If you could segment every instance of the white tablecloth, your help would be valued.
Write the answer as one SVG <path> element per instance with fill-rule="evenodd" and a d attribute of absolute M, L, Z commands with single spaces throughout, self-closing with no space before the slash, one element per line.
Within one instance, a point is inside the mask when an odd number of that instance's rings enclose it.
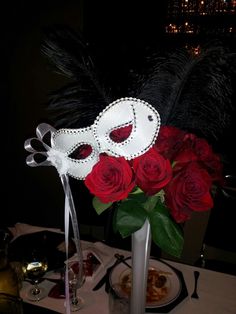
<path fill-rule="evenodd" d="M 183 273 L 189 296 L 168 313 L 179 314 L 236 314 L 236 276 L 203 269 L 170 261 L 165 261 Z M 130 257 L 130 252 L 125 251 L 108 247 L 102 243 L 99 243 L 99 247 L 104 253 L 106 257 L 106 267 L 100 269 L 100 271 L 95 278 L 91 280 L 87 280 L 83 287 L 77 292 L 84 298 L 85 302 L 84 308 L 79 311 L 80 314 L 89 314 L 94 313 L 105 314 L 109 314 L 108 307 L 108 296 L 103 287 L 96 291 L 91 290 L 105 273 L 105 268 L 114 262 L 114 253 L 117 252 Z M 64 299 L 54 299 L 48 297 L 36 303 L 37 305 L 51 309 L 60 313 L 65 313 L 64 303 Z M 193 273 L 196 269 L 200 271 L 200 275 L 198 285 L 198 289 L 199 299 L 193 299 L 190 297 L 194 287 L 194 280 Z M 21 292 L 21 296 L 25 301 L 25 290 L 28 284 L 24 282 Z M 53 283 L 47 281 L 43 283 L 45 284 L 49 290 L 53 285 Z M 91 248 L 91 243 L 83 242 L 85 249 L 88 244 Z"/>
<path fill-rule="evenodd" d="M 187 298 L 174 309 L 170 312 L 177 314 L 236 314 L 236 276 L 231 275 L 208 270 L 178 263 L 168 261 L 169 264 L 182 271 L 185 281 L 189 295 Z M 194 288 L 194 284 L 193 275 L 194 270 L 200 271 L 200 276 L 198 282 L 198 291 L 199 299 L 192 299 L 191 294 Z"/>

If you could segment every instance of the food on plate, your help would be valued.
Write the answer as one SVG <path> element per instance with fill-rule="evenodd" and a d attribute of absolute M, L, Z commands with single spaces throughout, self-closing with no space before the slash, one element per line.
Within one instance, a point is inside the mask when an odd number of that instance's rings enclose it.
<path fill-rule="evenodd" d="M 148 272 L 147 287 L 146 300 L 147 304 L 150 303 L 157 302 L 161 300 L 167 296 L 168 292 L 167 282 L 167 278 L 163 272 L 158 270 L 154 268 L 149 268 Z M 127 272 L 121 276 L 120 285 L 122 290 L 125 294 L 130 295 L 131 293 L 131 282 L 132 284 L 131 271 Z"/>

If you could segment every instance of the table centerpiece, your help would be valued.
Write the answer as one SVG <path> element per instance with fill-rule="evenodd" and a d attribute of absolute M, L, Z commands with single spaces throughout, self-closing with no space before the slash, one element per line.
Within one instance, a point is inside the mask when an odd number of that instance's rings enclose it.
<path fill-rule="evenodd" d="M 60 28 L 48 30 L 43 45 L 43 51 L 54 63 L 59 71 L 69 78 L 72 82 L 52 95 L 49 107 L 60 114 L 56 117 L 57 125 L 64 125 L 58 129 L 44 123 L 39 125 L 36 130 L 37 138 L 32 138 L 26 141 L 25 148 L 32 154 L 27 157 L 28 166 L 51 165 L 56 167 L 65 190 L 65 231 L 68 239 L 69 218 L 71 216 L 77 248 L 78 255 L 81 256 L 80 240 L 76 214 L 68 176 L 84 181 L 86 186 L 94 197 L 93 205 L 99 215 L 116 203 L 114 227 L 123 237 L 132 236 L 132 277 L 131 314 L 145 313 L 147 275 L 151 240 L 155 242 L 160 249 L 174 256 L 181 257 L 184 240 L 182 226 L 185 221 L 191 218 L 191 213 L 205 211 L 213 208 L 213 198 L 216 185 L 222 184 L 222 164 L 219 156 L 205 138 L 213 137 L 228 124 L 231 89 L 224 83 L 230 78 L 224 72 L 230 58 L 222 47 L 208 47 L 202 50 L 199 55 L 194 55 L 186 49 L 169 54 L 166 58 L 157 58 L 149 73 L 136 80 L 138 87 L 130 90 L 128 96 L 114 100 L 106 90 L 97 77 L 94 64 L 88 51 L 88 47 L 78 35 L 69 30 Z M 38 140 L 43 148 L 40 152 L 34 148 L 33 140 Z M 39 162 L 35 156 L 40 153 L 45 159 Z M 46 142 L 45 137 L 49 134 L 50 140 Z"/>

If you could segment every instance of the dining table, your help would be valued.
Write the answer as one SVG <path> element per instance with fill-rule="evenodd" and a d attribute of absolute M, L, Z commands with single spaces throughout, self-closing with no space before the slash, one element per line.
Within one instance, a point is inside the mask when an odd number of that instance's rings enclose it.
<path fill-rule="evenodd" d="M 175 303 L 166 307 L 157 307 L 151 311 L 153 313 L 193 314 L 236 314 L 236 276 L 203 268 L 201 268 L 167 259 L 158 259 L 161 263 L 163 262 L 177 272 L 181 279 L 182 295 Z M 115 253 L 120 254 L 127 258 L 131 256 L 131 251 L 125 250 L 109 246 L 101 241 L 91 242 L 82 240 L 82 249 L 86 252 L 93 252 L 101 263 L 97 269 L 92 275 L 86 277 L 84 285 L 78 290 L 78 294 L 83 298 L 84 302 L 83 308 L 77 312 L 81 314 L 90 314 L 94 313 L 105 314 L 109 314 L 108 294 L 105 290 L 105 285 L 101 286 L 98 290 L 94 291 L 93 289 L 106 272 L 107 268 L 115 263 Z M 65 313 L 65 299 L 52 297 L 48 296 L 41 300 L 36 302 L 28 301 L 26 297 L 26 290 L 31 283 L 23 281 L 20 295 L 23 300 L 25 305 L 31 306 L 38 310 L 42 308 L 42 313 L 49 313 L 50 310 L 56 313 Z M 199 276 L 197 290 L 199 298 L 197 299 L 191 297 L 194 287 L 194 271 L 199 271 Z M 49 291 L 54 287 L 55 283 L 45 279 L 42 283 Z M 60 275 L 55 271 L 49 271 L 45 276 L 53 278 Z M 151 312 L 147 308 L 147 313 Z"/>

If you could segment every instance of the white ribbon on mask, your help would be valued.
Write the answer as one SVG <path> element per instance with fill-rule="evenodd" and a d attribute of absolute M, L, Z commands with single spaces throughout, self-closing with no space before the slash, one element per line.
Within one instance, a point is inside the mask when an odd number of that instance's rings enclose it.
<path fill-rule="evenodd" d="M 61 180 L 65 195 L 65 207 L 64 211 L 65 237 L 66 255 L 66 259 L 68 259 L 69 234 L 69 216 L 71 219 L 76 249 L 79 265 L 79 277 L 82 281 L 82 274 L 83 258 L 78 225 L 76 213 L 74 203 L 67 173 L 67 165 L 63 160 L 59 151 L 57 151 L 47 144 L 45 143 L 43 139 L 46 134 L 50 136 L 50 142 L 53 134 L 56 131 L 53 127 L 46 123 L 42 123 L 37 127 L 36 132 L 37 138 L 31 138 L 25 141 L 24 148 L 31 153 L 26 159 L 26 164 L 32 167 L 43 166 L 48 166 L 52 165 L 55 166 L 59 174 Z M 66 262 L 65 290 L 66 292 L 66 314 L 70 314 L 69 286 L 68 277 L 68 265 Z M 33 146 L 34 141 L 38 142 L 38 143 L 44 150 L 37 151 Z M 37 155 L 43 156 L 46 159 L 42 161 L 37 161 Z"/>

